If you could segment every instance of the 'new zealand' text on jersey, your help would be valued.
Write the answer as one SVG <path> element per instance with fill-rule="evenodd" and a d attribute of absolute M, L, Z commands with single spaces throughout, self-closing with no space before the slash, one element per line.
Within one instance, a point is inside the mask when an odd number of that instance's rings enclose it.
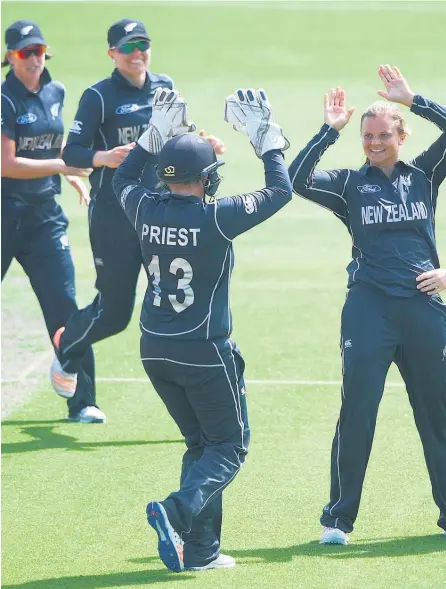
<path fill-rule="evenodd" d="M 152 114 L 152 102 L 155 91 L 158 87 L 173 88 L 173 81 L 167 76 L 148 73 L 143 88 L 138 88 L 130 83 L 115 69 L 111 76 L 86 89 L 82 95 L 76 115 L 70 130 L 63 156 L 64 161 L 69 165 L 84 168 L 93 168 L 92 160 L 96 151 L 106 151 L 121 145 L 125 145 L 136 141 L 147 128 Z M 111 183 L 115 170 L 107 167 L 95 168 L 90 176 L 91 192 L 93 198 L 103 194 L 105 198 L 114 199 Z M 142 181 L 151 191 L 155 188 L 157 181 L 154 166 L 147 166 Z"/>
<path fill-rule="evenodd" d="M 141 328 L 144 334 L 189 339 L 214 339 L 228 336 L 231 332 L 231 315 L 229 305 L 229 284 L 234 262 L 232 239 L 272 216 L 291 199 L 292 189 L 281 151 L 276 150 L 266 153 L 263 158 L 267 188 L 253 193 L 220 199 L 210 204 L 195 196 L 181 196 L 169 193 L 159 194 L 148 192 L 138 181 L 142 169 L 156 161 L 156 156 L 150 155 L 137 145 L 117 170 L 113 179 L 113 187 L 122 207 L 136 230 L 140 241 L 144 261 L 149 277 L 149 284 L 145 297 L 141 314 Z"/>
<path fill-rule="evenodd" d="M 338 139 L 339 133 L 332 127 L 324 124 L 320 131 L 300 153 L 288 169 L 295 192 L 331 210 L 348 228 L 353 240 L 352 261 L 347 268 L 350 288 L 355 282 L 367 283 L 378 287 L 390 295 L 401 296 L 413 296 L 417 291 L 415 277 L 424 272 L 439 267 L 435 238 L 435 213 L 439 187 L 446 175 L 446 108 L 421 96 L 415 95 L 411 111 L 435 123 L 444 132 L 429 148 L 407 164 L 401 161 L 397 163 L 390 179 L 376 166 L 365 165 L 358 171 L 346 169 L 323 171 L 314 170 L 325 150 Z"/>
<path fill-rule="evenodd" d="M 62 146 L 64 129 L 62 118 L 62 112 L 65 96 L 65 88 L 60 82 L 52 81 L 48 72 L 45 68 L 40 79 L 41 89 L 35 93 L 28 90 L 15 75 L 11 69 L 2 85 L 1 106 L 2 110 L 1 129 L 2 134 L 15 141 L 16 147 L 16 156 L 38 160 L 42 160 L 59 158 Z M 42 178 L 26 179 L 17 179 L 2 177 L 1 187 L 3 198 L 8 198 L 34 205 L 44 202 L 60 193 L 61 183 L 59 174 Z"/>

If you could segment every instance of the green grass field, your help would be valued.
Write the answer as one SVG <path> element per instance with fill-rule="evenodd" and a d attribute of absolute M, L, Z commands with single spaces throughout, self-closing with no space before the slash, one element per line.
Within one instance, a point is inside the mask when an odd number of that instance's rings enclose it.
<path fill-rule="evenodd" d="M 110 422 L 104 427 L 64 423 L 65 405 L 51 390 L 45 374 L 51 355 L 40 312 L 25 275 L 13 264 L 4 283 L 2 298 L 3 389 L 18 401 L 3 423 L 2 532 L 3 589 L 79 589 L 160 587 L 186 589 L 442 589 L 445 583 L 446 541 L 436 526 L 437 513 L 408 399 L 396 370 L 391 371 L 381 408 L 359 516 L 350 547 L 319 546 L 319 512 L 328 498 L 330 447 L 340 403 L 338 335 L 351 243 L 343 225 L 328 212 L 297 198 L 269 222 L 238 239 L 232 294 L 235 337 L 246 359 L 252 443 L 245 467 L 225 494 L 224 551 L 236 557 L 239 565 L 231 571 L 170 574 L 157 558 L 155 535 L 144 519 L 147 500 L 162 498 L 177 486 L 183 445 L 179 433 L 148 382 L 139 360 L 138 304 L 129 330 L 96 346 L 99 402 Z M 445 2 L 367 3 L 137 3 L 3 2 L 2 29 L 19 17 L 39 21 L 55 55 L 49 70 L 68 87 L 65 119 L 68 127 L 83 89 L 112 71 L 105 45 L 108 25 L 125 16 L 143 19 L 153 40 L 153 71 L 169 73 L 188 100 L 191 118 L 208 131 L 221 136 L 227 144 L 222 195 L 263 187 L 263 170 L 247 141 L 223 122 L 223 98 L 239 86 L 265 87 L 291 143 L 288 163 L 322 123 L 322 94 L 333 85 L 345 85 L 349 102 L 359 109 L 338 143 L 324 156 L 323 167 L 360 166 L 362 161 L 358 132 L 359 113 L 376 98 L 381 85 L 375 70 L 381 62 L 399 65 L 415 90 L 441 102 L 446 96 L 444 49 Z M 66 183 L 61 201 L 71 220 L 70 235 L 76 265 L 80 305 L 88 303 L 94 294 L 94 272 L 88 240 L 86 213 Z M 418 153 L 439 134 L 434 125 L 408 114 L 413 133 L 402 153 L 406 159 Z M 442 261 L 446 264 L 446 191 L 443 187 L 437 214 L 438 240 Z"/>

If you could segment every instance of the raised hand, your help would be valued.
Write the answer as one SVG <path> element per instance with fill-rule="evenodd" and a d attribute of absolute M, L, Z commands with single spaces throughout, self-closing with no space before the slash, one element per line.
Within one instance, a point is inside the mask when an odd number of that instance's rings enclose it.
<path fill-rule="evenodd" d="M 382 81 L 387 91 L 378 91 L 377 94 L 389 101 L 405 105 L 406 106 L 411 107 L 413 100 L 414 94 L 410 89 L 406 80 L 397 67 L 392 67 L 389 65 L 381 65 L 378 71 L 378 74 Z"/>
<path fill-rule="evenodd" d="M 349 121 L 356 107 L 351 107 L 350 109 L 346 109 L 345 104 L 345 90 L 339 87 L 335 89 L 331 89 L 330 94 L 325 93 L 324 98 L 324 122 L 338 131 L 345 127 Z"/>
<path fill-rule="evenodd" d="M 149 153 L 158 154 L 166 142 L 171 138 L 177 135 L 195 131 L 196 126 L 187 120 L 187 103 L 176 89 L 170 90 L 162 88 L 158 88 L 155 93 L 152 103 L 152 114 L 148 128 L 141 136 L 138 140 L 138 144 Z"/>
<path fill-rule="evenodd" d="M 202 130 L 200 130 L 199 135 L 200 136 L 204 138 L 210 143 L 214 150 L 217 155 L 222 155 L 225 151 L 226 149 L 224 144 L 222 140 L 221 141 L 218 137 L 211 135 L 207 136 L 206 137 L 205 132 L 202 128 Z"/>
<path fill-rule="evenodd" d="M 255 90 L 251 89 L 238 89 L 234 94 L 227 97 L 225 101 L 225 107 L 224 120 L 232 125 L 233 129 L 246 135 L 249 137 L 257 156 L 260 158 L 269 151 L 277 149 L 284 151 L 289 148 L 289 142 L 284 136 L 281 127 L 272 121 L 272 108 L 264 89 Z"/>

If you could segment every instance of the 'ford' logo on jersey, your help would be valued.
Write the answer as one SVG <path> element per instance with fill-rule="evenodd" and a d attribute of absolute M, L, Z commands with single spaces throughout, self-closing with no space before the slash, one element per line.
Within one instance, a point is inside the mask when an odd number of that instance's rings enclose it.
<path fill-rule="evenodd" d="M 136 104 L 126 104 L 118 107 L 115 112 L 119 115 L 127 114 L 133 112 L 137 111 L 140 107 Z"/>
<path fill-rule="evenodd" d="M 367 185 L 357 186 L 357 189 L 362 193 L 375 193 L 381 191 L 381 187 L 379 185 L 375 185 L 365 184 Z"/>
<path fill-rule="evenodd" d="M 35 114 L 31 113 L 27 113 L 22 115 L 17 118 L 17 123 L 21 125 L 30 124 L 36 121 L 37 120 L 37 116 Z"/>

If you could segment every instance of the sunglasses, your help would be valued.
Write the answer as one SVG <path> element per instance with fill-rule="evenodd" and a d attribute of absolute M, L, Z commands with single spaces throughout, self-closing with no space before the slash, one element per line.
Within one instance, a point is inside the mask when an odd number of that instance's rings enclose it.
<path fill-rule="evenodd" d="M 142 52 L 144 52 L 148 50 L 150 46 L 150 42 L 145 40 L 141 40 L 137 41 L 124 43 L 121 47 L 117 48 L 119 52 L 123 54 L 128 55 L 132 54 L 135 49 L 137 49 Z"/>
<path fill-rule="evenodd" d="M 47 50 L 47 46 L 43 45 L 31 45 L 33 46 L 28 46 L 21 49 L 12 51 L 12 53 L 22 60 L 28 59 L 32 55 L 36 55 L 34 56 L 40 57 L 45 54 L 46 50 Z"/>

